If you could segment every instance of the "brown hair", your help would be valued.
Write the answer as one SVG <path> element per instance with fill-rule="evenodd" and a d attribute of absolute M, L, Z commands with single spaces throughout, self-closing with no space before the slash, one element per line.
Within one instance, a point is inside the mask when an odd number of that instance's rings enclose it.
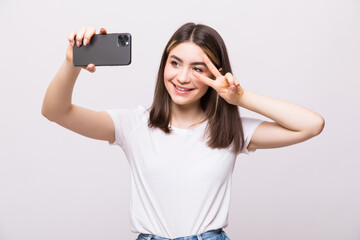
<path fill-rule="evenodd" d="M 170 51 L 179 44 L 185 42 L 193 42 L 203 49 L 212 62 L 220 71 L 223 75 L 228 72 L 232 72 L 225 44 L 219 33 L 212 28 L 203 24 L 187 23 L 180 27 L 173 35 L 168 42 L 163 53 L 161 60 L 155 89 L 154 98 L 151 108 L 148 124 L 149 127 L 157 127 L 166 133 L 170 133 L 169 123 L 171 119 L 171 98 L 166 89 L 164 83 L 164 70 Z M 237 153 L 243 149 L 244 145 L 244 141 L 243 130 L 240 115 L 237 106 L 229 104 L 222 98 L 221 98 L 213 88 L 209 87 L 207 91 L 201 99 L 200 104 L 201 109 L 206 113 L 208 121 L 206 132 L 210 136 L 207 142 L 208 146 L 212 148 L 226 148 L 232 146 L 233 152 Z"/>

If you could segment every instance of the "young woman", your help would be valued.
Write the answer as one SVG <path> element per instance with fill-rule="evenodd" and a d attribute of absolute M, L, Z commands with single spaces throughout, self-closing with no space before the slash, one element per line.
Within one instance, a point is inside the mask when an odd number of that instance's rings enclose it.
<path fill-rule="evenodd" d="M 69 35 L 69 44 L 64 62 L 48 88 L 43 104 L 42 114 L 49 119 L 73 131 L 88 137 L 107 141 L 122 148 L 129 162 L 131 174 L 131 215 L 132 231 L 139 233 L 138 240 L 153 239 L 201 239 L 214 240 L 229 239 L 223 230 L 228 224 L 227 220 L 230 200 L 231 176 L 236 158 L 240 154 L 259 149 L 283 147 L 302 142 L 319 134 L 324 126 L 324 119 L 318 114 L 303 107 L 284 101 L 260 95 L 243 88 L 232 72 L 226 48 L 221 36 L 213 29 L 205 25 L 188 23 L 179 28 L 170 39 L 163 53 L 158 74 L 153 103 L 149 110 L 142 107 L 132 110 L 112 110 L 96 112 L 72 104 L 71 98 L 74 85 L 81 68 L 72 66 L 72 49 L 82 44 L 86 45 L 96 32 L 94 28 L 82 29 Z M 274 121 L 262 121 L 258 119 L 240 117 L 239 106 L 266 116 Z M 90 63 L 85 69 L 93 73 L 96 67 Z M 106 34 L 106 29 L 100 29 L 100 34 Z"/>

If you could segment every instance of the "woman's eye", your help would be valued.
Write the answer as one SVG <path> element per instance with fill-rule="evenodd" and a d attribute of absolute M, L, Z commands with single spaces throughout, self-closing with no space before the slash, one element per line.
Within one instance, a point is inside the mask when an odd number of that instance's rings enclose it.
<path fill-rule="evenodd" d="M 197 67 L 194 67 L 193 69 L 198 72 L 203 72 L 203 70 Z"/>
<path fill-rule="evenodd" d="M 174 61 L 173 61 L 170 63 L 174 66 L 179 66 L 178 62 Z"/>

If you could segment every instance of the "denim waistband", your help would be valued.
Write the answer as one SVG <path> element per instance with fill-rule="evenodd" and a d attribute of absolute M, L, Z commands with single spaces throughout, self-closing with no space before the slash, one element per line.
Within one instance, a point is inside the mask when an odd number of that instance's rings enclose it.
<path fill-rule="evenodd" d="M 183 237 L 174 238 L 174 239 L 165 238 L 149 234 L 140 233 L 137 239 L 138 240 L 210 240 L 217 236 L 222 235 L 226 236 L 223 230 L 221 229 L 215 229 L 217 230 L 213 230 L 202 233 L 198 235 L 187 236 Z"/>

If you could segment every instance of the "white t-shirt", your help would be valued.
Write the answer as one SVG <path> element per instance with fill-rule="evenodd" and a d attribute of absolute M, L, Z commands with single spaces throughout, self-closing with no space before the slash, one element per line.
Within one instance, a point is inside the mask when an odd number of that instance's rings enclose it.
<path fill-rule="evenodd" d="M 120 146 L 123 150 L 130 166 L 131 186 L 130 215 L 132 227 L 131 231 L 137 233 L 146 233 L 168 238 L 174 238 L 191 235 L 196 235 L 207 231 L 226 227 L 228 223 L 228 212 L 230 203 L 231 177 L 237 156 L 228 149 L 213 149 L 207 146 L 204 134 L 207 121 L 192 129 L 181 129 L 172 127 L 173 133 L 167 134 L 157 128 L 148 128 L 148 121 L 149 113 L 143 106 L 133 110 L 107 110 L 114 122 L 116 140 L 112 144 Z M 246 148 L 256 127 L 260 124 L 262 120 L 242 117 L 245 141 L 245 146 L 243 153 L 248 153 Z"/>

